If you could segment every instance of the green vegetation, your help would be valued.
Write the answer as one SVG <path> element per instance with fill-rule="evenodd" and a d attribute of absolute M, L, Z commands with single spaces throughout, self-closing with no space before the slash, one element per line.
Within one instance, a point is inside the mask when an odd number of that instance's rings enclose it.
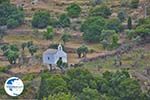
<path fill-rule="evenodd" d="M 149 81 L 149 75 L 148 70 L 150 63 L 149 41 L 150 31 L 150 16 L 143 16 L 144 12 L 143 3 L 148 4 L 149 2 L 137 0 L 70 0 L 54 0 L 41 0 L 34 4 L 33 3 L 29 4 L 28 0 L 20 1 L 19 3 L 15 0 L 0 0 L 0 67 L 0 92 L 0 99 L 12 99 L 5 92 L 3 88 L 4 81 L 13 74 L 18 76 L 24 81 L 25 89 L 23 93 L 19 96 L 13 99 L 23 99 L 66 100 L 150 100 Z M 56 66 L 49 64 L 49 66 L 42 65 L 42 54 L 47 48 L 58 49 L 59 42 L 63 42 L 63 50 L 67 52 L 68 62 L 64 63 L 62 58 L 58 59 Z M 48 66 L 50 71 L 45 71 Z M 121 52 L 125 50 L 125 54 Z M 146 78 L 146 79 L 140 77 L 142 76 Z"/>
<path fill-rule="evenodd" d="M 69 5 L 66 10 L 67 10 L 68 16 L 73 17 L 71 18 L 79 17 L 81 12 L 81 9 L 79 5 L 72 3 L 74 4 Z"/>
<path fill-rule="evenodd" d="M 120 0 L 121 2 L 121 7 L 128 7 L 129 3 L 129 0 Z"/>
<path fill-rule="evenodd" d="M 18 21 L 13 19 L 9 19 L 7 22 L 7 27 L 10 28 L 14 28 L 19 25 Z"/>
<path fill-rule="evenodd" d="M 32 26 L 36 28 L 44 28 L 48 26 L 50 19 L 50 15 L 48 11 L 38 11 L 34 13 L 32 21 Z"/>
<path fill-rule="evenodd" d="M 64 72 L 66 67 L 68 67 L 68 64 L 62 61 L 62 58 L 59 58 L 58 62 L 57 60 L 57 67 L 59 67 L 60 68 L 62 73 Z"/>
<path fill-rule="evenodd" d="M 48 31 L 44 32 L 43 37 L 47 40 L 53 40 L 54 36 L 53 29 L 50 25 L 49 27 L 48 25 L 47 30 Z"/>
<path fill-rule="evenodd" d="M 48 73 L 44 72 L 42 75 L 42 84 L 41 82 L 40 90 L 39 99 L 42 98 L 46 99 L 47 98 L 52 98 L 56 95 L 63 95 L 67 96 L 66 99 L 69 98 L 74 99 L 75 98 L 79 100 L 89 100 L 93 99 L 94 100 L 98 100 L 102 98 L 104 100 L 124 100 L 128 99 L 135 100 L 148 99 L 148 96 L 146 95 L 141 91 L 139 83 L 135 80 L 131 78 L 128 72 L 124 70 L 123 71 L 111 72 L 106 72 L 101 75 L 94 76 L 87 70 L 82 68 L 78 68 L 76 69 L 67 70 L 69 71 L 67 73 L 61 76 L 59 75 L 51 75 Z M 64 100 L 63 96 L 62 99 L 63 100 Z M 68 97 L 67 95 L 68 93 Z"/>
<path fill-rule="evenodd" d="M 61 14 L 59 19 L 59 23 L 61 27 L 69 27 L 71 23 L 70 18 L 69 19 L 68 15 L 64 14 Z"/>
<path fill-rule="evenodd" d="M 90 14 L 92 16 L 101 16 L 105 18 L 108 18 L 111 14 L 111 9 L 108 7 L 104 5 L 100 6 L 96 6 L 96 7 L 91 9 Z"/>
<path fill-rule="evenodd" d="M 81 46 L 77 49 L 77 53 L 79 58 L 81 58 L 81 55 L 82 57 L 86 57 L 86 54 L 88 53 L 89 50 L 88 50 L 88 47 L 84 45 Z M 83 55 L 83 56 L 82 55 Z"/>
<path fill-rule="evenodd" d="M 84 41 L 85 40 L 89 42 L 98 42 L 99 41 L 99 37 L 101 33 L 102 29 L 103 30 L 105 26 L 105 19 L 101 17 L 91 17 L 87 19 L 86 19 L 84 23 L 83 23 L 81 27 L 81 31 L 85 32 L 83 34 Z"/>
<path fill-rule="evenodd" d="M 100 36 L 100 40 L 105 50 L 105 48 L 117 48 L 119 46 L 118 41 L 119 41 L 119 37 L 117 33 L 116 34 L 115 30 L 103 30 Z"/>
<path fill-rule="evenodd" d="M 130 7 L 133 8 L 138 8 L 139 4 L 139 0 L 131 0 Z"/>
<path fill-rule="evenodd" d="M 70 34 L 64 33 L 61 38 L 61 39 L 64 43 L 65 45 L 67 41 L 68 42 L 70 40 L 71 36 Z"/>
<path fill-rule="evenodd" d="M 128 39 L 131 40 L 137 37 L 136 36 L 136 35 L 134 30 L 125 30 L 125 32 L 127 36 Z"/>
<path fill-rule="evenodd" d="M 99 4 L 103 3 L 103 0 L 90 0 L 93 6 L 99 5 Z"/>
<path fill-rule="evenodd" d="M 5 2 L 9 3 L 11 1 L 9 0 L 0 0 L 0 4 L 3 3 L 7 3 Z"/>
<path fill-rule="evenodd" d="M 15 45 L 3 45 L 2 47 L 1 45 L 1 50 L 2 50 L 4 55 L 8 60 L 10 64 L 16 64 L 16 60 L 18 59 L 19 55 L 19 50 L 17 46 Z"/>
<path fill-rule="evenodd" d="M 113 30 L 115 30 L 117 32 L 121 32 L 122 31 L 122 27 L 121 23 L 119 19 L 113 18 L 114 19 L 109 19 L 106 24 L 106 29 Z"/>
<path fill-rule="evenodd" d="M 31 73 L 31 74 L 24 75 L 22 78 L 23 81 L 32 81 L 35 77 L 36 79 L 36 75 Z"/>
<path fill-rule="evenodd" d="M 9 67 L 0 67 L 0 72 L 6 73 L 4 72 L 8 71 Z"/>
<path fill-rule="evenodd" d="M 17 8 L 17 7 L 9 3 L 4 3 L 0 4 L 0 10 L 1 8 L 0 13 L 0 24 L 1 26 L 6 25 L 9 27 L 7 28 L 15 28 L 23 23 L 24 19 L 24 12 L 21 8 Z"/>
<path fill-rule="evenodd" d="M 150 36 L 150 17 L 147 18 L 140 21 L 138 27 L 136 27 L 135 32 L 136 34 L 142 38 L 146 38 L 146 37 Z"/>
<path fill-rule="evenodd" d="M 57 93 L 59 94 L 49 95 L 48 98 L 44 97 L 43 100 L 48 100 L 46 99 L 51 100 L 76 100 L 75 97 L 70 94 L 66 93 Z"/>
<path fill-rule="evenodd" d="M 48 73 L 43 73 L 41 77 L 42 77 L 42 80 L 39 93 L 39 99 L 44 98 L 42 97 L 47 97 L 52 94 L 54 95 L 55 94 L 62 92 L 66 93 L 68 91 L 67 88 L 67 84 L 65 80 L 59 75 L 51 75 Z M 44 91 L 46 92 L 43 92 Z"/>
<path fill-rule="evenodd" d="M 126 12 L 124 11 L 126 10 L 121 9 L 118 14 L 118 18 L 119 18 L 121 22 L 125 21 L 125 20 L 127 16 Z"/>
<path fill-rule="evenodd" d="M 31 45 L 28 49 L 30 54 L 32 55 L 30 56 L 35 56 L 33 55 L 37 52 L 38 48 L 36 45 Z"/>

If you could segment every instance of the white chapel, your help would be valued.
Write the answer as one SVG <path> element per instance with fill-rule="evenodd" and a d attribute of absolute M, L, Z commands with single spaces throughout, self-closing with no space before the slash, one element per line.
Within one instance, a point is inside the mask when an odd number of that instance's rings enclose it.
<path fill-rule="evenodd" d="M 61 58 L 64 63 L 67 63 L 67 53 L 63 51 L 62 45 L 60 44 L 59 43 L 58 49 L 47 49 L 43 54 L 43 63 L 46 64 L 56 65 L 58 60 Z"/>

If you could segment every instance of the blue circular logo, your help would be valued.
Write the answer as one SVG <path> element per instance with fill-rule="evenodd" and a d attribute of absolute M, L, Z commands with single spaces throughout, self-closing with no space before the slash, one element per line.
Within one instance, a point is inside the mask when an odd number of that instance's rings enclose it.
<path fill-rule="evenodd" d="M 5 83 L 4 88 L 7 94 L 11 96 L 18 96 L 22 93 L 24 88 L 24 84 L 23 84 L 22 80 L 17 77 L 12 77 L 8 79 L 7 79 Z"/>

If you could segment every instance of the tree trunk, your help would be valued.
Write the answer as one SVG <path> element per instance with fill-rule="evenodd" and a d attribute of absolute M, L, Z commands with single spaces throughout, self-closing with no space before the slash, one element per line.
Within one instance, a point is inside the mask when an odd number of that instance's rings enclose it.
<path fill-rule="evenodd" d="M 78 53 L 78 57 L 81 58 L 81 53 Z"/>
<path fill-rule="evenodd" d="M 51 72 L 52 70 L 52 64 L 49 64 L 50 70 Z"/>

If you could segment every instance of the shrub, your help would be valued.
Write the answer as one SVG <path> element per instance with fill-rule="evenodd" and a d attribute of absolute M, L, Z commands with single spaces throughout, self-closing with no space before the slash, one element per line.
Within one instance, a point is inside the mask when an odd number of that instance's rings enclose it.
<path fill-rule="evenodd" d="M 135 30 L 125 30 L 126 35 L 127 33 L 127 38 L 131 40 L 132 39 L 136 37 Z"/>
<path fill-rule="evenodd" d="M 48 25 L 47 30 L 48 31 L 44 32 L 43 37 L 47 40 L 53 40 L 54 36 L 53 28 L 50 26 L 49 27 Z"/>
<path fill-rule="evenodd" d="M 64 44 L 70 40 L 71 36 L 70 34 L 65 33 L 61 36 L 61 40 L 65 43 Z"/>
<path fill-rule="evenodd" d="M 49 20 L 49 24 L 54 27 L 56 28 L 60 28 L 61 26 L 59 20 L 60 19 L 55 18 L 51 18 L 51 20 Z"/>
<path fill-rule="evenodd" d="M 0 4 L 5 2 L 6 4 L 6 2 L 9 3 L 11 1 L 9 0 L 0 0 Z"/>
<path fill-rule="evenodd" d="M 0 72 L 4 72 L 4 73 L 9 70 L 9 67 L 0 67 Z"/>
<path fill-rule="evenodd" d="M 61 16 L 60 14 L 59 23 L 61 27 L 69 27 L 71 23 L 69 18 L 66 14 L 62 14 Z"/>
<path fill-rule="evenodd" d="M 44 28 L 48 26 L 50 18 L 50 16 L 49 12 L 45 11 L 38 11 L 34 13 L 32 21 L 32 26 L 36 28 Z"/>
<path fill-rule="evenodd" d="M 24 19 L 24 12 L 21 8 L 17 8 L 17 7 L 9 3 L 3 3 L 1 4 L 0 2 L 0 25 L 8 25 L 8 28 L 14 28 L 18 26 L 23 23 Z"/>
<path fill-rule="evenodd" d="M 128 0 L 121 0 L 121 6 L 123 7 L 127 7 L 129 4 Z"/>
<path fill-rule="evenodd" d="M 85 33 L 83 33 L 83 38 L 85 41 L 92 42 L 99 42 L 99 37 L 101 33 L 102 29 L 103 30 L 105 26 L 105 19 L 102 17 L 91 17 L 85 20 L 85 21 L 81 26 L 81 31 Z"/>
<path fill-rule="evenodd" d="M 32 81 L 36 76 L 33 74 L 28 74 L 24 76 L 21 78 L 25 81 Z"/>
<path fill-rule="evenodd" d="M 52 95 L 50 95 L 46 98 L 45 96 L 43 99 L 44 100 L 48 100 L 46 99 L 51 100 L 76 100 L 74 95 L 73 97 L 70 93 L 66 93 L 60 92 L 60 93 Z"/>
<path fill-rule="evenodd" d="M 99 4 L 103 3 L 103 0 L 90 0 L 93 6 L 99 5 Z"/>
<path fill-rule="evenodd" d="M 79 58 L 81 58 L 81 55 L 83 55 L 83 57 L 86 57 L 86 55 L 89 51 L 88 47 L 85 45 L 83 45 L 78 48 L 77 49 L 77 53 Z"/>
<path fill-rule="evenodd" d="M 79 5 L 72 3 L 74 4 L 69 5 L 67 8 L 68 15 L 73 18 L 78 17 L 79 17 L 80 13 L 81 13 L 81 9 Z"/>
<path fill-rule="evenodd" d="M 97 6 L 94 8 L 90 10 L 90 15 L 93 16 L 101 16 L 105 18 L 106 18 L 111 15 L 111 9 L 105 5 L 101 5 L 103 6 Z"/>
<path fill-rule="evenodd" d="M 10 28 L 14 28 L 18 26 L 19 26 L 19 25 L 18 21 L 13 19 L 9 19 L 7 22 L 7 27 Z"/>
<path fill-rule="evenodd" d="M 118 17 L 122 23 L 126 18 L 127 16 L 125 10 L 120 10 L 118 14 Z"/>
<path fill-rule="evenodd" d="M 133 8 L 138 8 L 139 2 L 139 0 L 131 0 L 130 7 Z"/>
<path fill-rule="evenodd" d="M 105 50 L 105 48 L 107 48 L 114 49 L 118 47 L 120 45 L 118 43 L 119 39 L 119 35 L 114 31 L 116 30 L 103 30 L 100 36 L 100 40 Z"/>
<path fill-rule="evenodd" d="M 106 29 L 111 30 L 115 30 L 116 32 L 120 32 L 122 29 L 123 28 L 121 24 L 119 19 L 109 19 L 108 21 L 107 19 L 106 28 Z"/>

